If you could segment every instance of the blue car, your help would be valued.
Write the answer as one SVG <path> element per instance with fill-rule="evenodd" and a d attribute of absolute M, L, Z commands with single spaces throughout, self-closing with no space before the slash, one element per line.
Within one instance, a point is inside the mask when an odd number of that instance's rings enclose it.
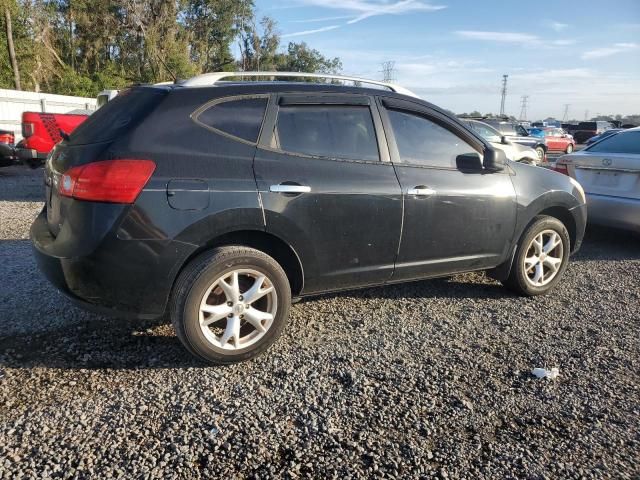
<path fill-rule="evenodd" d="M 526 129 L 528 130 L 529 135 L 540 138 L 544 138 L 544 130 L 540 128 L 534 127 Z"/>

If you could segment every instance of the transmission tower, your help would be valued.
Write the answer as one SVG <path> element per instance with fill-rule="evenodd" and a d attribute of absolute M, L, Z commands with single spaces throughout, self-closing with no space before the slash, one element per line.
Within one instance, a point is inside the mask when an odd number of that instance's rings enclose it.
<path fill-rule="evenodd" d="M 382 63 L 382 66 L 383 82 L 391 83 L 391 82 L 395 81 L 394 71 L 395 67 L 395 61 L 386 61 Z"/>
<path fill-rule="evenodd" d="M 504 74 L 502 82 L 501 99 L 500 115 L 503 116 L 505 113 L 505 103 L 507 91 L 507 83 L 508 75 Z"/>
<path fill-rule="evenodd" d="M 566 123 L 568 120 L 568 116 L 570 104 L 564 104 L 563 122 L 564 123 Z"/>
<path fill-rule="evenodd" d="M 527 105 L 529 96 L 528 95 L 524 95 L 522 96 L 521 97 L 521 107 L 520 118 L 518 118 L 522 121 L 526 121 L 527 119 Z"/>
<path fill-rule="evenodd" d="M 589 112 L 588 108 L 586 111 L 585 109 L 584 120 L 586 121 L 588 120 Z"/>

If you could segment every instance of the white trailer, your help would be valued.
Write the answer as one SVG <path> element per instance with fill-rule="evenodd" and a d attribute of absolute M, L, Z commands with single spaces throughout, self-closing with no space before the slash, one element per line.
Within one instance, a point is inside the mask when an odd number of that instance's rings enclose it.
<path fill-rule="evenodd" d="M 0 89 L 0 130 L 14 131 L 16 144 L 22 138 L 21 131 L 21 121 L 22 113 L 26 111 L 31 111 L 53 113 L 69 113 L 80 110 L 91 112 L 95 110 L 96 106 L 96 98 L 80 97 L 23 91 L 4 89 Z"/>

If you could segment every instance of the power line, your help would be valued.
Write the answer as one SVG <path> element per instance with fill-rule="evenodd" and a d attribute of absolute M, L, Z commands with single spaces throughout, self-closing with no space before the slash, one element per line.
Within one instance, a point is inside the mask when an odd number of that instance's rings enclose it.
<path fill-rule="evenodd" d="M 527 119 L 527 106 L 529 95 L 525 95 L 521 96 L 521 107 L 520 118 L 518 118 L 522 121 L 526 121 Z"/>
<path fill-rule="evenodd" d="M 391 83 L 395 81 L 395 77 L 394 73 L 395 67 L 395 61 L 386 61 L 382 63 L 382 69 L 381 71 L 383 75 L 383 82 Z"/>
<path fill-rule="evenodd" d="M 507 83 L 508 75 L 504 74 L 502 82 L 501 101 L 500 114 L 502 117 L 505 113 L 505 103 L 507 91 Z"/>

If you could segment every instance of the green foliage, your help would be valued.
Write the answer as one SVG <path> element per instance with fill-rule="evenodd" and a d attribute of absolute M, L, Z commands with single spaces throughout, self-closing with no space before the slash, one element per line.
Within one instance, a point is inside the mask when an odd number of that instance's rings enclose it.
<path fill-rule="evenodd" d="M 119 89 L 134 83 L 151 83 L 186 78 L 208 71 L 259 70 L 288 70 L 329 73 L 339 72 L 342 67 L 340 60 L 326 58 L 304 43 L 291 43 L 282 52 L 276 21 L 267 17 L 256 21 L 254 0 L 0 0 L 0 8 L 8 7 L 12 15 L 13 34 L 23 89 L 92 97 L 103 89 Z M 13 74 L 7 52 L 6 26 L 2 15 L 0 41 L 0 88 L 14 88 Z M 231 46 L 237 43 L 240 47 L 241 59 L 234 58 Z"/>

